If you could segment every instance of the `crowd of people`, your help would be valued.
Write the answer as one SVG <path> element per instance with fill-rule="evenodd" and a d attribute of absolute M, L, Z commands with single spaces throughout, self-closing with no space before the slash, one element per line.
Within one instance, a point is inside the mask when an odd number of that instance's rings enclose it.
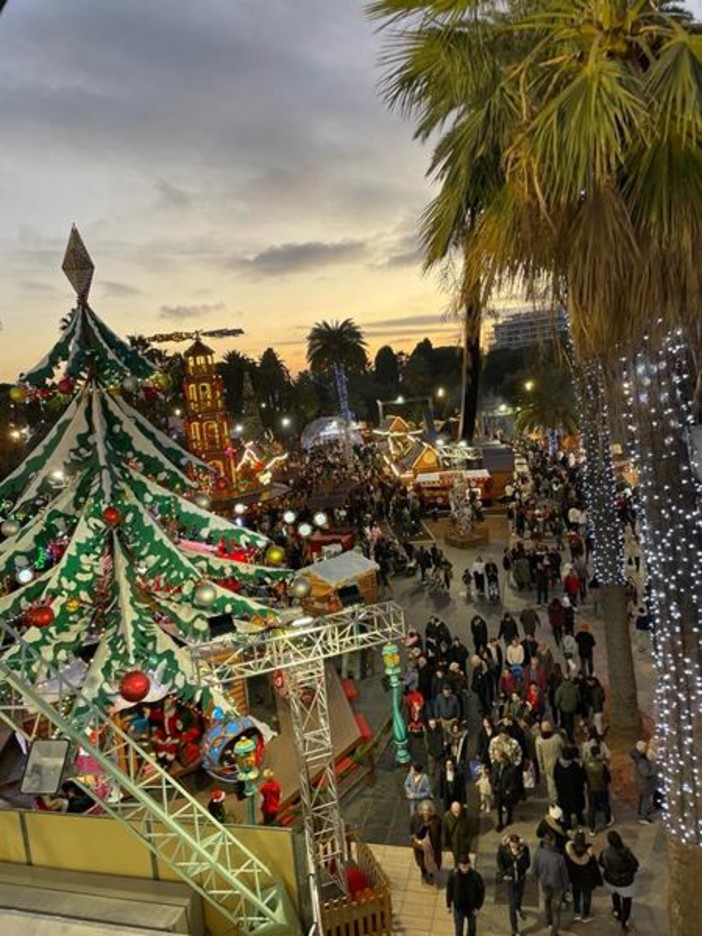
<path fill-rule="evenodd" d="M 435 614 L 421 633 L 410 629 L 406 641 L 409 662 L 404 677 L 404 697 L 410 733 L 423 742 L 403 784 L 409 808 L 412 851 L 424 883 L 437 883 L 443 859 L 449 854 L 453 868 L 446 900 L 456 919 L 456 934 L 475 934 L 477 915 L 484 899 L 485 884 L 470 863 L 471 838 L 475 825 L 467 806 L 472 785 L 478 813 L 493 816 L 495 829 L 502 834 L 496 857 L 499 885 L 506 889 L 511 932 L 519 934 L 526 877 L 530 871 L 539 879 L 547 927 L 558 934 L 563 907 L 571 906 L 574 921 L 591 921 L 594 891 L 604 886 L 611 895 L 611 913 L 625 933 L 629 928 L 638 862 L 615 828 L 610 799 L 612 776 L 604 719 L 605 690 L 595 670 L 595 636 L 581 614 L 583 602 L 592 601 L 596 613 L 598 584 L 591 570 L 589 537 L 579 465 L 572 459 L 549 457 L 535 449 L 529 476 L 518 478 L 509 493 L 508 515 L 518 538 L 504 551 L 502 572 L 512 589 L 534 597 L 519 613 L 504 612 L 493 635 L 484 614 L 474 613 L 468 621 L 472 646 L 468 646 Z M 639 822 L 649 824 L 661 805 L 655 739 L 639 741 L 629 755 L 639 795 Z M 534 831 L 534 849 L 510 827 L 531 792 L 545 791 L 550 805 Z M 488 600 L 488 577 L 499 577 L 499 571 L 478 555 L 462 577 L 470 596 Z M 626 497 L 619 515 L 627 530 L 629 564 L 640 573 L 640 555 L 632 524 L 636 507 Z M 634 595 L 634 616 L 647 615 L 646 603 Z M 606 831 L 606 845 L 595 855 L 593 838 Z M 480 716 L 480 728 L 469 732 L 470 708 Z"/>

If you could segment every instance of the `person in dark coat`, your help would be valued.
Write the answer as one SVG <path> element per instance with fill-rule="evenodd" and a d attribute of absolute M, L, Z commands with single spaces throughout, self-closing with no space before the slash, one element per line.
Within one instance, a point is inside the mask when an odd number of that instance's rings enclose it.
<path fill-rule="evenodd" d="M 508 612 L 506 612 L 501 619 L 498 635 L 498 640 L 503 639 L 506 648 L 516 636 L 518 639 L 518 626 L 516 621 L 512 615 Z"/>
<path fill-rule="evenodd" d="M 553 597 L 548 606 L 547 611 L 556 646 L 560 646 L 562 639 L 565 620 L 565 611 L 559 598 Z"/>
<path fill-rule="evenodd" d="M 498 751 L 493 764 L 491 780 L 494 794 L 498 821 L 495 829 L 499 832 L 512 823 L 514 805 L 519 800 L 521 793 L 519 770 L 502 752 Z"/>
<path fill-rule="evenodd" d="M 594 668 L 593 655 L 596 642 L 594 637 L 590 631 L 590 627 L 587 623 L 583 623 L 580 627 L 575 635 L 581 667 L 581 672 L 586 675 L 592 675 Z"/>
<path fill-rule="evenodd" d="M 518 936 L 519 924 L 519 919 L 524 920 L 526 915 L 522 912 L 522 903 L 526 880 L 526 876 L 531 864 L 530 852 L 526 843 L 517 834 L 511 834 L 504 838 L 498 849 L 497 856 L 498 871 L 506 885 L 509 908 L 509 917 L 513 936 Z"/>
<path fill-rule="evenodd" d="M 525 637 L 535 637 L 536 630 L 540 625 L 540 620 L 537 611 L 533 608 L 527 607 L 520 614 L 520 621 L 523 631 Z"/>
<path fill-rule="evenodd" d="M 439 795 L 443 803 L 445 810 L 448 810 L 453 802 L 457 802 L 463 805 L 466 803 L 466 789 L 464 773 L 460 765 L 455 762 L 451 757 L 447 757 L 441 767 L 439 779 Z"/>
<path fill-rule="evenodd" d="M 591 906 L 592 894 L 595 888 L 602 885 L 602 876 L 591 845 L 586 842 L 584 831 L 577 831 L 573 840 L 567 843 L 565 849 L 565 857 L 572 890 L 573 899 L 574 921 L 590 922 L 591 918 Z"/>
<path fill-rule="evenodd" d="M 445 746 L 442 728 L 434 718 L 429 718 L 424 735 L 424 740 L 427 756 L 428 771 L 433 788 L 436 789 L 440 768 L 445 755 Z"/>
<path fill-rule="evenodd" d="M 634 891 L 635 876 L 639 868 L 639 862 L 631 851 L 624 844 L 618 832 L 610 830 L 607 835 L 608 846 L 601 852 L 598 861 L 602 870 L 604 881 L 611 893 L 613 907 L 612 914 L 620 921 L 622 932 L 629 932 L 629 927 L 628 923 L 631 913 Z"/>
<path fill-rule="evenodd" d="M 475 615 L 471 620 L 470 624 L 472 636 L 475 648 L 475 652 L 479 654 L 481 650 L 487 646 L 488 642 L 488 631 L 487 624 L 484 618 L 479 615 Z"/>
<path fill-rule="evenodd" d="M 578 826 L 583 826 L 585 822 L 584 812 L 585 808 L 585 796 L 586 776 L 585 771 L 579 761 L 577 748 L 567 747 L 556 764 L 554 770 L 554 778 L 559 805 L 563 811 L 563 821 L 566 829 L 571 828 L 571 819 L 574 814 Z"/>
<path fill-rule="evenodd" d="M 471 838 L 467 812 L 465 806 L 461 802 L 455 801 L 445 813 L 442 820 L 442 844 L 444 849 L 452 853 L 454 861 L 454 866 L 458 864 L 461 855 L 469 853 L 470 849 Z"/>
<path fill-rule="evenodd" d="M 485 889 L 482 877 L 476 870 L 472 868 L 469 855 L 465 854 L 460 856 L 457 867 L 452 870 L 448 879 L 446 893 L 447 909 L 453 913 L 456 936 L 464 936 L 464 925 L 467 921 L 468 936 L 476 936 L 477 930 L 477 913 L 482 907 L 485 896 Z"/>
<path fill-rule="evenodd" d="M 489 755 L 489 749 L 490 743 L 496 734 L 496 730 L 492 718 L 488 716 L 483 717 L 481 727 L 478 732 L 477 743 L 477 754 L 478 758 L 484 765 L 489 767 L 491 763 Z"/>

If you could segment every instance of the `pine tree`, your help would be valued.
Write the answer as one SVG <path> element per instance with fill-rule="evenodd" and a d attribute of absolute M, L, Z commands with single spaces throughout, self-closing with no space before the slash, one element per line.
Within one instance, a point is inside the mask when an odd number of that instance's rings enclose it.
<path fill-rule="evenodd" d="M 15 399 L 51 389 L 56 371 L 63 364 L 64 373 L 57 385 L 62 393 L 71 386 L 73 399 L 48 434 L 0 486 L 0 532 L 0 619 L 23 627 L 23 640 L 33 643 L 46 663 L 70 664 L 78 655 L 91 660 L 85 683 L 86 694 L 107 706 L 116 694 L 123 673 L 140 669 L 159 685 L 175 691 L 184 701 L 198 698 L 199 689 L 186 644 L 208 638 L 208 615 L 232 614 L 238 631 L 245 634 L 276 623 L 279 616 L 265 605 L 216 584 L 225 579 L 243 583 L 273 583 L 289 574 L 287 570 L 255 564 L 256 557 L 270 544 L 263 538 L 205 510 L 208 499 L 200 492 L 212 470 L 157 429 L 123 399 L 122 389 L 132 393 L 140 380 L 159 383 L 154 366 L 110 330 L 87 304 L 93 265 L 74 228 L 64 267 L 78 294 L 78 303 L 66 321 L 61 338 L 44 360 L 23 375 Z M 194 547 L 192 541 L 227 543 L 229 553 L 236 548 L 242 561 L 233 561 Z M 42 666 L 38 662 L 23 677 L 34 683 L 42 678 Z M 20 665 L 17 646 L 3 652 L 10 665 Z"/>
<path fill-rule="evenodd" d="M 254 442 L 262 439 L 265 431 L 260 417 L 260 413 L 249 371 L 244 374 L 241 404 L 241 422 L 243 429 L 241 436 L 247 442 Z"/>

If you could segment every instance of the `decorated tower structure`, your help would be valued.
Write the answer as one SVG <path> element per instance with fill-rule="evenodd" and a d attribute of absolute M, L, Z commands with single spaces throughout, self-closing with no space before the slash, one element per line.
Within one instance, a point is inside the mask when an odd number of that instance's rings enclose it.
<path fill-rule="evenodd" d="M 218 474 L 213 486 L 213 496 L 215 500 L 227 499 L 235 489 L 237 478 L 235 453 L 232 447 L 229 416 L 225 407 L 222 379 L 217 372 L 214 361 L 214 351 L 197 338 L 184 354 L 185 368 L 184 391 L 187 411 L 186 426 L 187 445 L 189 450 L 213 469 Z"/>

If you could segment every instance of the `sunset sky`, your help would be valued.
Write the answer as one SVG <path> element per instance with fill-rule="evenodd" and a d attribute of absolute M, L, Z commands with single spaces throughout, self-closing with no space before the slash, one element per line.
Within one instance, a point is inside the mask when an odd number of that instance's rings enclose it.
<path fill-rule="evenodd" d="M 201 0 L 197 3 L 131 0 L 10 1 L 0 21 L 0 267 L 0 379 L 11 379 L 45 353 L 74 297 L 60 267 L 71 222 L 77 223 L 97 267 L 91 300 L 96 311 L 121 333 L 152 333 L 181 328 L 244 327 L 245 337 L 216 345 L 219 352 L 234 347 L 254 355 L 273 344 L 294 371 L 303 365 L 306 332 L 319 319 L 352 317 L 365 329 L 372 351 L 387 341 L 408 349 L 427 334 L 444 344 L 457 341 L 457 324 L 443 320 L 449 301 L 437 278 L 422 275 L 415 236 L 417 217 L 430 194 L 424 175 L 429 153 L 411 140 L 412 126 L 386 111 L 377 94 L 379 41 L 355 0 Z"/>
<path fill-rule="evenodd" d="M 71 223 L 77 223 L 97 266 L 91 304 L 119 333 L 150 333 L 182 328 L 242 326 L 245 337 L 216 345 L 222 353 L 232 346 L 255 356 L 272 344 L 295 371 L 303 366 L 307 331 L 317 320 L 352 317 L 365 329 L 372 352 L 386 342 L 407 350 L 425 335 L 442 344 L 458 341 L 457 325 L 444 319 L 450 301 L 437 276 L 422 275 L 415 236 L 418 215 L 431 194 L 424 175 L 430 153 L 412 140 L 412 126 L 387 110 L 377 95 L 379 39 L 363 16 L 360 0 L 83 0 L 10 0 L 0 20 L 0 322 L 0 379 L 10 380 L 45 353 L 74 297 L 59 268 Z M 702 0 L 690 0 L 690 7 L 702 14 Z"/>

